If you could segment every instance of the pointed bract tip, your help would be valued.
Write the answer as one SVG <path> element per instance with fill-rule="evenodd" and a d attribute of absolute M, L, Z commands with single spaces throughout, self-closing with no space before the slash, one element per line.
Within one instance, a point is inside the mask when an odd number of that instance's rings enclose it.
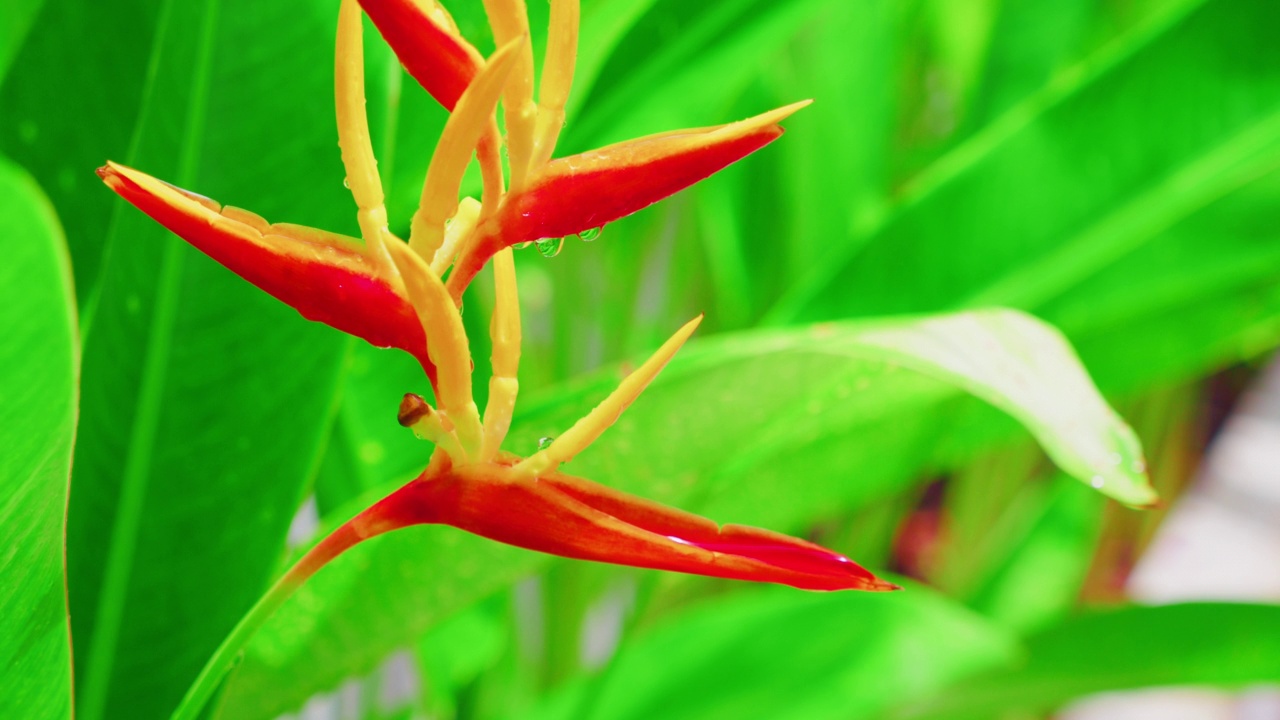
<path fill-rule="evenodd" d="M 890 592 L 904 590 L 902 586 L 877 578 L 866 583 L 861 589 L 873 592 Z"/>
<path fill-rule="evenodd" d="M 808 106 L 813 103 L 813 99 L 805 99 L 778 108 L 758 116 L 759 119 L 770 124 L 775 124 L 787 118 L 796 112 Z"/>

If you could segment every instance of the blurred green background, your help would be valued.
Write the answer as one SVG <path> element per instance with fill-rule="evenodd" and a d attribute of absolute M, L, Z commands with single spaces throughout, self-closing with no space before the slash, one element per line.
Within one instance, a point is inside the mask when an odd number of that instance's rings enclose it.
<path fill-rule="evenodd" d="M 1166 513 L 1127 511 L 1057 472 L 1014 421 L 969 396 L 876 362 L 775 352 L 719 353 L 753 332 L 805 333 L 814 322 L 1003 306 L 1025 310 L 1061 328 L 1102 390 L 1143 439 L 1154 481 L 1174 509 L 1221 419 L 1280 337 L 1280 3 L 1253 0 L 583 0 L 580 61 L 559 155 L 662 130 L 720 124 L 807 97 L 816 102 L 787 121 L 783 139 L 710 179 L 544 259 L 532 248 L 517 253 L 525 324 L 521 404 L 508 448 L 526 454 L 597 401 L 622 371 L 695 313 L 708 313 L 698 341 L 572 471 L 725 522 L 755 524 L 814 538 L 874 568 L 909 577 L 907 593 L 825 595 L 558 560 L 438 528 L 413 528 L 366 543 L 324 570 L 266 626 L 224 688 L 211 718 L 273 718 L 311 703 L 344 718 L 1031 718 L 1095 691 L 1180 683 L 1234 687 L 1280 680 L 1280 609 L 1265 605 L 1126 606 L 1124 580 Z M 267 218 L 358 234 L 336 145 L 331 76 L 337 0 L 7 0 L 0 13 L 0 205 L 5 427 L 11 477 L 39 478 L 3 500 L 0 523 L 7 545 L 40 552 L 37 565 L 4 564 L 5 585 L 31 588 L 32 617 L 11 615 L 10 628 L 43 628 L 0 643 L 0 661 L 40 646 L 39 663 L 10 665 L 5 717 L 66 717 L 71 689 L 58 564 L 67 467 L 74 461 L 65 546 L 79 718 L 166 718 L 205 660 L 315 526 L 331 527 L 422 470 L 431 448 L 393 422 L 400 395 L 428 390 L 412 360 L 308 322 L 165 232 L 101 185 L 92 170 L 110 158 Z M 444 116 L 369 27 L 365 41 L 371 123 L 394 227 L 405 230 Z M 464 305 L 476 358 L 486 358 L 491 282 L 483 273 Z M 480 1 L 454 0 L 448 8 L 483 54 L 493 51 Z M 548 3 L 529 6 L 539 57 Z"/>

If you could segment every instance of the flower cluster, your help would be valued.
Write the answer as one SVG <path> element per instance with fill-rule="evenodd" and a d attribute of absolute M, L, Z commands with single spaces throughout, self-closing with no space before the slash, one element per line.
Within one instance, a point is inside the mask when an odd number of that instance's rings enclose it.
<path fill-rule="evenodd" d="M 554 0 L 538 95 L 534 98 L 534 65 L 524 0 L 484 0 L 498 49 L 487 60 L 462 37 L 445 9 L 428 0 L 342 0 L 337 34 L 336 91 L 339 142 L 363 240 L 296 225 L 269 222 L 251 212 L 219 204 L 113 162 L 98 170 L 101 177 L 118 194 L 209 256 L 306 316 L 380 346 L 401 348 L 421 362 L 434 390 L 436 407 L 418 395 L 405 395 L 398 421 L 435 445 L 431 462 L 420 476 L 357 516 L 304 559 L 305 575 L 361 539 L 408 525 L 439 522 L 512 545 L 568 557 L 816 589 L 894 589 L 845 557 L 809 542 L 761 529 L 717 523 L 561 473 L 558 468 L 592 443 L 648 385 L 694 331 L 701 317 L 686 324 L 607 398 L 549 445 L 526 459 L 501 451 L 517 396 L 521 330 L 512 247 L 547 238 L 594 232 L 723 168 L 781 136 L 779 121 L 807 103 L 798 103 L 729 125 L 659 134 L 553 160 L 573 74 L 578 32 L 578 0 Z M 427 171 L 420 203 L 405 242 L 391 232 L 364 111 L 361 10 L 369 16 L 407 70 L 450 114 Z M 493 371 L 483 416 L 472 398 L 472 356 L 459 312 L 462 294 L 476 274 L 492 260 L 497 298 L 491 325 Z M 462 176 L 474 155 L 483 173 L 482 197 L 459 199 Z M 497 121 L 501 103 L 505 138 Z"/>

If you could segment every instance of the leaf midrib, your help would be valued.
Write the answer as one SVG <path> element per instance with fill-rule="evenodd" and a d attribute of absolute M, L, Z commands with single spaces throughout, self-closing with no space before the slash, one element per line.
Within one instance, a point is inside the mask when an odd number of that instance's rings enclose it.
<path fill-rule="evenodd" d="M 151 326 L 142 368 L 135 419 L 132 426 L 116 513 L 99 597 L 79 716 L 84 720 L 98 720 L 103 717 L 107 703 L 141 523 L 157 429 L 161 415 L 185 257 L 181 241 L 170 234 L 165 245 Z M 183 136 L 185 141 L 179 151 L 178 184 L 191 185 L 198 167 L 209 89 L 218 0 L 206 0 Z M 165 41 L 173 25 L 173 1 L 167 0 L 162 9 L 147 81 L 148 87 L 143 103 L 151 103 Z M 142 140 L 136 135 L 130 154 L 135 157 Z M 139 129 L 145 124 L 145 115 L 139 120 Z M 108 240 L 117 243 L 118 235 Z"/>

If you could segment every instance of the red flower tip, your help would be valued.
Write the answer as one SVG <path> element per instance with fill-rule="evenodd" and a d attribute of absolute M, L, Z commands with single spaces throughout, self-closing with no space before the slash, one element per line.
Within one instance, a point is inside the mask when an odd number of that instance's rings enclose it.
<path fill-rule="evenodd" d="M 176 187 L 129 167 L 109 162 L 96 173 L 117 194 L 216 261 L 273 296 L 298 310 L 303 316 L 364 339 L 378 347 L 397 347 L 414 355 L 433 377 L 434 371 L 427 354 L 425 334 L 413 308 L 396 282 L 366 258 L 363 245 L 357 240 L 310 227 L 280 223 L 272 224 L 248 211 L 221 205 L 210 199 Z"/>
<path fill-rule="evenodd" d="M 844 590 L 890 591 L 900 588 L 875 576 L 846 557 L 804 540 L 762 529 L 735 525 L 720 526 L 708 519 L 614 490 L 583 479 L 556 473 L 533 479 L 501 465 L 470 465 L 420 477 L 369 510 L 362 524 L 374 533 L 424 523 L 446 524 L 504 543 L 565 557 L 740 580 L 778 583 L 809 590 Z"/>
<path fill-rule="evenodd" d="M 459 261 L 448 285 L 456 297 L 495 252 L 504 247 L 543 238 L 562 237 L 593 229 L 636 212 L 707 177 L 777 139 L 784 132 L 778 122 L 812 102 L 807 99 L 739 122 L 707 128 L 681 130 L 648 136 L 549 162 L 531 181 L 526 189 L 507 199 L 501 211 L 478 228 L 476 241 Z"/>
<path fill-rule="evenodd" d="M 810 103 L 807 99 L 742 121 L 714 127 L 674 131 L 635 139 L 550 162 L 514 205 L 505 234 L 511 242 L 573 234 L 602 225 L 638 211 L 709 176 L 777 139 L 784 132 L 778 122 Z"/>
<path fill-rule="evenodd" d="M 443 106 L 451 111 L 484 62 L 482 57 L 457 31 L 452 20 L 439 4 L 412 0 L 359 0 L 360 4 L 399 59 L 407 72 Z"/>

